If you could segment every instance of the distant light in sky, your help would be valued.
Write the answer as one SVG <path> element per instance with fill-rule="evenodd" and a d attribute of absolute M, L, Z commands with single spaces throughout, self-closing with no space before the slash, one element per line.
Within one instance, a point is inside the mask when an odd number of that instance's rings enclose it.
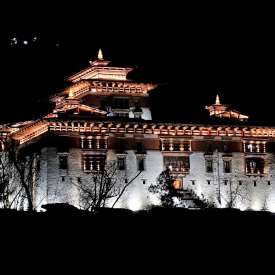
<path fill-rule="evenodd" d="M 10 47 L 18 48 L 22 47 L 25 48 L 41 47 L 45 46 L 43 47 L 51 46 L 56 48 L 60 48 L 62 46 L 62 42 L 57 40 L 50 41 L 46 41 L 41 38 L 39 34 L 33 35 L 26 35 L 14 34 L 14 36 L 10 36 L 9 40 L 8 41 Z"/>
<path fill-rule="evenodd" d="M 18 43 L 17 38 L 15 37 L 13 37 L 10 42 L 11 45 L 17 45 Z"/>
<path fill-rule="evenodd" d="M 38 40 L 38 36 L 28 37 L 26 37 L 22 39 L 18 38 L 20 37 L 15 36 L 11 38 L 10 39 L 10 45 L 13 46 L 19 46 L 21 45 L 28 46 L 28 45 L 36 43 Z"/>

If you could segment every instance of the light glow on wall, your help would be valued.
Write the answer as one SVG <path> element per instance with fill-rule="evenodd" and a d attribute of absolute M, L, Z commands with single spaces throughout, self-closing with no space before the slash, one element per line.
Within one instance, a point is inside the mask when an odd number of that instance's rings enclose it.
<path fill-rule="evenodd" d="M 136 196 L 132 195 L 129 200 L 128 204 L 128 208 L 133 211 L 137 211 L 142 209 L 142 204 L 141 200 L 137 194 Z"/>
<path fill-rule="evenodd" d="M 255 197 L 253 201 L 252 199 L 251 209 L 255 211 L 260 211 L 263 207 L 262 203 L 256 198 Z"/>
<path fill-rule="evenodd" d="M 151 194 L 150 195 L 150 202 L 152 205 L 156 205 L 156 206 L 161 204 L 161 202 L 157 195 Z"/>
<path fill-rule="evenodd" d="M 248 210 L 248 208 L 246 204 L 242 202 L 237 202 L 237 203 L 236 207 L 242 211 L 244 211 Z"/>
<path fill-rule="evenodd" d="M 178 190 L 181 189 L 182 189 L 183 184 L 181 180 L 182 179 L 176 179 L 175 181 L 174 179 L 173 186 L 174 188 Z"/>
<path fill-rule="evenodd" d="M 271 213 L 275 213 L 275 203 L 273 202 L 274 203 L 269 203 L 268 207 L 268 211 L 273 212 Z"/>

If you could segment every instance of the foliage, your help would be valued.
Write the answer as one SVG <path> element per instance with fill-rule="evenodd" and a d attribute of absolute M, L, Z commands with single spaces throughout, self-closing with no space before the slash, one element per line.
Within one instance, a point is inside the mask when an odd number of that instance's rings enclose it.
<path fill-rule="evenodd" d="M 173 186 L 173 184 L 174 180 L 169 168 L 168 170 L 168 168 L 162 172 L 161 173 L 158 177 L 157 180 L 157 184 L 153 184 L 149 186 L 149 192 L 153 193 L 158 195 L 161 202 L 161 205 L 165 207 L 174 207 L 175 205 L 174 196 L 175 198 L 175 190 Z"/>
<path fill-rule="evenodd" d="M 0 201 L 3 207 L 3 208 L 24 209 L 27 205 L 27 209 L 31 211 L 34 210 L 34 191 L 39 179 L 39 160 L 38 155 L 34 152 L 24 152 L 15 141 L 8 139 L 3 139 L 2 137 L 1 142 L 3 146 L 3 149 L 0 156 Z"/>
<path fill-rule="evenodd" d="M 224 195 L 221 196 L 225 202 L 226 204 L 224 205 L 228 208 L 235 208 L 239 205 L 236 205 L 240 202 L 244 202 L 248 201 L 248 193 L 247 186 L 244 184 L 240 185 L 237 181 L 229 180 L 229 182 L 227 190 L 225 190 Z"/>
<path fill-rule="evenodd" d="M 170 171 L 169 167 L 161 173 L 157 179 L 157 184 L 152 184 L 149 188 L 149 192 L 158 195 L 160 200 L 163 207 L 174 207 L 189 208 L 191 200 L 195 208 L 211 208 L 216 206 L 205 198 L 199 198 L 192 189 L 186 189 L 185 192 L 180 192 L 183 190 L 178 190 L 174 188 L 173 184 L 174 182 L 174 178 Z M 186 199 L 185 195 L 189 195 L 189 200 Z"/>
<path fill-rule="evenodd" d="M 11 208 L 11 198 L 16 191 L 16 186 L 13 186 L 15 185 L 11 183 L 12 174 L 13 170 L 10 164 L 8 154 L 2 151 L 1 153 L 0 151 L 0 203 L 4 209 L 8 209 Z"/>

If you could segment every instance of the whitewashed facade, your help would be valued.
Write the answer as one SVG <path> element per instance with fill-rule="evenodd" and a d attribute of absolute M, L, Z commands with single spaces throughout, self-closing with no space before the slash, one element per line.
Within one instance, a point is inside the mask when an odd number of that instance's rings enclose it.
<path fill-rule="evenodd" d="M 204 152 L 192 152 L 190 155 L 190 172 L 184 176 L 179 176 L 182 180 L 183 184 L 182 189 L 194 190 L 199 197 L 207 199 L 214 202 L 217 207 L 225 207 L 230 200 L 230 194 L 238 190 L 238 194 L 236 200 L 236 207 L 241 209 L 266 210 L 275 211 L 275 189 L 274 185 L 275 169 L 274 154 L 267 154 L 264 156 L 269 173 L 262 175 L 246 175 L 245 170 L 245 157 L 244 153 L 232 153 L 232 173 L 224 173 L 223 166 L 223 153 L 213 153 L 213 173 L 206 172 Z M 78 191 L 72 181 L 77 182 L 77 178 L 89 178 L 91 174 L 83 172 L 81 165 L 81 149 L 71 148 L 68 153 L 68 170 L 59 169 L 58 151 L 54 147 L 42 148 L 41 159 L 41 183 L 39 186 L 37 197 L 37 203 L 43 204 L 50 203 L 69 203 L 79 207 L 78 201 L 79 197 Z M 151 205 L 158 204 L 157 198 L 148 192 L 148 188 L 151 184 L 155 184 L 160 173 L 165 169 L 162 152 L 155 150 L 150 150 L 146 152 L 145 161 L 145 169 L 133 183 L 129 187 L 117 206 L 136 210 L 145 208 Z M 138 172 L 136 160 L 136 155 L 134 150 L 126 150 L 126 177 L 131 178 Z M 107 155 L 107 160 L 116 160 L 116 153 L 112 150 L 108 150 Z"/>

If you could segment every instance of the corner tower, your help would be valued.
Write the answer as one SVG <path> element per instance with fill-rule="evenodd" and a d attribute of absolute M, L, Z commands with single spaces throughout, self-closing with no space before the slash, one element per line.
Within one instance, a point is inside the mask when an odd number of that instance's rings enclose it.
<path fill-rule="evenodd" d="M 249 116 L 242 114 L 239 111 L 231 109 L 230 106 L 222 104 L 221 104 L 219 95 L 217 93 L 216 97 L 215 104 L 209 105 L 211 106 L 206 106 L 206 108 L 209 112 L 209 115 L 212 116 L 220 118 L 233 119 L 241 121 L 247 121 L 249 118 Z"/>

